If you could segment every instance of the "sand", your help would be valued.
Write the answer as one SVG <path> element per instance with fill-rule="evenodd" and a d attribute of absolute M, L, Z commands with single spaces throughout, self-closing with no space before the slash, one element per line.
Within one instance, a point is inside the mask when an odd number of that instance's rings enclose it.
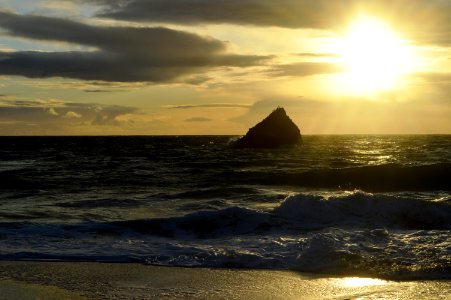
<path fill-rule="evenodd" d="M 364 278 L 321 276 L 290 271 L 218 269 L 163 267 L 135 264 L 87 263 L 79 262 L 16 262 L 2 261 L 0 265 L 0 299 L 159 299 L 163 298 L 198 299 L 451 299 L 451 280 L 421 281 L 405 281 L 401 282 Z"/>

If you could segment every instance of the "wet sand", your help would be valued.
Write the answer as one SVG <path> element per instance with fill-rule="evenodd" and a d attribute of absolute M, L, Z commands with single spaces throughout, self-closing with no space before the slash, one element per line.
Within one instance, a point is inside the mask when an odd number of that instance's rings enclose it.
<path fill-rule="evenodd" d="M 420 281 L 387 281 L 378 279 L 323 276 L 287 271 L 219 269 L 163 267 L 134 264 L 89 263 L 77 262 L 18 262 L 2 261 L 0 265 L 0 299 L 159 299 L 163 298 L 200 299 L 382 299 L 451 299 L 451 280 Z"/>

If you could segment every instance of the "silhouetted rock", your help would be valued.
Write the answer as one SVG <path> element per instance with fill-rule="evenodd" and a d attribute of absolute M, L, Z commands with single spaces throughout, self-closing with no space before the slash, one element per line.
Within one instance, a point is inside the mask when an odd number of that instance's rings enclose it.
<path fill-rule="evenodd" d="M 282 146 L 286 146 L 300 144 L 302 140 L 299 128 L 296 125 L 287 115 L 284 109 L 279 107 L 262 121 L 252 128 L 249 129 L 248 133 L 237 141 L 233 146 L 237 148 L 276 148 Z"/>

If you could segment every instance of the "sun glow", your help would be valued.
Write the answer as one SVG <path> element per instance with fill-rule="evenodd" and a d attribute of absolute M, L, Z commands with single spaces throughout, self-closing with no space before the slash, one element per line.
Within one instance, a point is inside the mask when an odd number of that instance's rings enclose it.
<path fill-rule="evenodd" d="M 370 286 L 382 285 L 387 284 L 387 281 L 379 279 L 369 278 L 351 277 L 347 277 L 349 278 L 345 278 L 341 279 L 341 285 L 345 287 L 353 288 L 357 288 L 361 287 Z"/>
<path fill-rule="evenodd" d="M 338 54 L 340 55 L 343 68 L 341 87 L 354 94 L 368 94 L 381 91 L 391 90 L 399 85 L 401 77 L 412 70 L 414 61 L 411 49 L 408 43 L 401 38 L 386 24 L 380 20 L 367 17 L 361 17 L 356 22 L 352 23 L 345 35 L 338 44 Z"/>

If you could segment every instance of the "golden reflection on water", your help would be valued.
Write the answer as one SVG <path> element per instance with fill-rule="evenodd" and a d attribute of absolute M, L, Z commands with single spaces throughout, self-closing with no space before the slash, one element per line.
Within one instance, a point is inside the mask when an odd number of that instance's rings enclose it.
<path fill-rule="evenodd" d="M 388 283 L 387 281 L 379 279 L 371 278 L 351 277 L 348 277 L 340 279 L 340 284 L 344 287 L 354 288 L 370 286 L 375 286 L 384 285 Z"/>

